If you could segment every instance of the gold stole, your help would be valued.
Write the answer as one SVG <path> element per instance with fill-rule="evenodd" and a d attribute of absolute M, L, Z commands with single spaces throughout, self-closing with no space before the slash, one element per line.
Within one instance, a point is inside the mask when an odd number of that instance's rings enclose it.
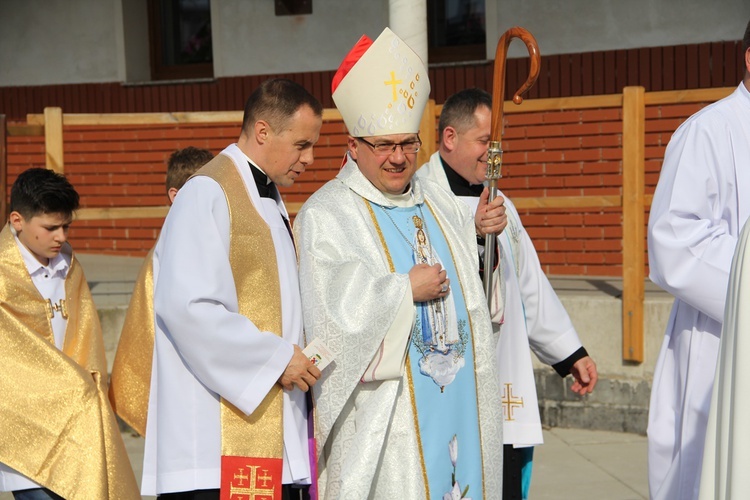
<path fill-rule="evenodd" d="M 0 233 L 0 352 L 4 353 L 0 367 L 0 413 L 4 430 L 0 434 L 0 461 L 69 500 L 115 498 L 122 499 L 141 498 L 113 412 L 107 400 L 106 376 L 107 370 L 100 324 L 87 283 L 76 259 L 72 258 L 65 285 L 68 320 L 62 352 L 55 347 L 51 322 L 52 312 L 33 283 L 8 225 Z"/>
<path fill-rule="evenodd" d="M 141 435 L 145 436 L 147 415 L 149 400 L 154 341 L 153 276 L 153 248 L 146 257 L 137 279 L 124 322 L 113 365 L 110 381 L 109 398 L 114 410 L 121 418 Z"/>
<path fill-rule="evenodd" d="M 230 216 L 230 261 L 238 297 L 239 313 L 251 320 L 258 329 L 282 336 L 281 296 L 275 249 L 269 227 L 252 203 L 240 174 L 231 159 L 225 155 L 218 155 L 195 174 L 207 176 L 215 180 L 224 189 Z M 283 393 L 280 384 L 275 384 L 258 407 L 249 417 L 225 400 L 221 399 L 222 451 L 220 499 L 225 500 L 237 498 L 258 498 L 281 499 L 283 447 Z"/>

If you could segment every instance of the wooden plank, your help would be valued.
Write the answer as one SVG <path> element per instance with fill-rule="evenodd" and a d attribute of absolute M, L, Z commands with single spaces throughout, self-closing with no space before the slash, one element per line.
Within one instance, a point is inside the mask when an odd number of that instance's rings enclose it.
<path fill-rule="evenodd" d="M 159 218 L 166 217 L 169 207 L 167 206 L 154 206 L 150 207 L 117 207 L 95 208 L 80 208 L 76 213 L 76 220 L 101 220 L 124 219 Z"/>
<path fill-rule="evenodd" d="M 7 136 L 44 136 L 44 125 L 19 125 L 13 124 L 7 126 Z"/>
<path fill-rule="evenodd" d="M 711 86 L 711 73 L 712 75 L 711 65 L 712 65 L 710 44 L 704 43 L 697 46 L 698 54 L 698 68 L 697 75 L 698 83 L 697 87 L 705 88 Z"/>
<path fill-rule="evenodd" d="M 645 101 L 646 105 L 672 104 L 684 103 L 707 102 L 714 102 L 727 96 L 735 90 L 735 87 L 723 87 L 725 88 L 703 89 L 677 90 L 654 92 L 645 93 Z"/>
<path fill-rule="evenodd" d="M 723 79 L 723 69 L 726 64 L 724 59 L 723 44 L 722 42 L 714 42 L 709 44 L 710 46 L 711 68 L 710 80 L 708 86 L 715 87 L 724 86 Z"/>
<path fill-rule="evenodd" d="M 45 152 L 46 164 L 47 168 L 59 173 L 64 173 L 63 146 L 63 118 L 62 109 L 58 107 L 48 107 L 44 109 Z"/>
<path fill-rule="evenodd" d="M 434 99 L 429 99 L 425 107 L 421 121 L 419 135 L 423 145 L 417 155 L 417 165 L 421 165 L 429 161 L 430 157 L 435 151 L 435 145 L 437 140 L 436 135 L 436 126 L 435 103 Z"/>
<path fill-rule="evenodd" d="M 622 203 L 622 196 L 611 195 L 609 196 L 578 196 L 564 197 L 554 196 L 537 198 L 513 197 L 513 204 L 520 209 L 579 208 L 590 208 L 619 207 Z"/>
<path fill-rule="evenodd" d="M 623 212 L 622 240 L 623 253 L 622 338 L 623 360 L 643 363 L 644 335 L 644 317 L 643 312 L 645 273 L 644 195 L 645 163 L 645 93 L 643 87 L 626 87 L 623 91 L 623 133 L 622 137 L 623 149 L 623 193 L 622 200 Z"/>
<path fill-rule="evenodd" d="M 0 217 L 3 217 L 3 221 L 8 221 L 7 204 L 7 151 L 7 123 L 5 114 L 0 114 Z"/>

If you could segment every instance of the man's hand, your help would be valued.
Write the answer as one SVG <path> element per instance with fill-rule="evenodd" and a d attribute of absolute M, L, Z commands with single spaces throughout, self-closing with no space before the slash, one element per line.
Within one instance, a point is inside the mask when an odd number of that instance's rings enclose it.
<path fill-rule="evenodd" d="M 477 236 L 484 237 L 488 234 L 500 234 L 507 224 L 507 220 L 506 209 L 504 205 L 504 197 L 498 196 L 490 203 L 488 203 L 489 195 L 489 189 L 485 187 L 480 197 L 477 209 L 475 215 L 475 225 Z"/>
<path fill-rule="evenodd" d="M 424 302 L 438 298 L 444 297 L 449 293 L 450 287 L 450 281 L 446 276 L 446 272 L 439 263 L 431 266 L 424 264 L 416 264 L 408 273 L 410 280 L 414 302 Z"/>
<path fill-rule="evenodd" d="M 593 391 L 598 379 L 598 374 L 595 362 L 588 356 L 580 359 L 573 365 L 570 371 L 575 380 L 571 387 L 572 391 L 577 393 L 580 395 L 584 395 L 593 392 Z"/>
<path fill-rule="evenodd" d="M 305 392 L 317 382 L 321 375 L 321 371 L 303 354 L 302 349 L 298 346 L 294 344 L 294 353 L 290 361 L 285 370 L 277 382 L 285 389 L 289 391 L 293 390 L 295 386 Z"/>

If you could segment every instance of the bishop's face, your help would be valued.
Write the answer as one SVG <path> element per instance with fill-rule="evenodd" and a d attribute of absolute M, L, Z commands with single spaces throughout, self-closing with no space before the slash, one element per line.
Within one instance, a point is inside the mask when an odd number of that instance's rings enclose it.
<path fill-rule="evenodd" d="M 362 174 L 381 192 L 392 194 L 402 194 L 409 185 L 417 167 L 416 163 L 417 153 L 405 153 L 401 146 L 397 147 L 389 154 L 378 153 L 373 146 L 412 143 L 420 141 L 417 133 L 412 134 L 394 134 L 382 136 L 357 138 L 349 137 L 348 142 L 349 151 L 352 157 L 357 163 Z"/>

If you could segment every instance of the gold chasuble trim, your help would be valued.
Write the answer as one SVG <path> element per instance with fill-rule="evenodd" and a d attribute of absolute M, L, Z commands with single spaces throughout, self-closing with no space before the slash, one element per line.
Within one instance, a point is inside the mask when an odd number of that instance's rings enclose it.
<path fill-rule="evenodd" d="M 420 429 L 418 423 L 417 409 L 412 376 L 409 353 L 407 352 L 405 363 L 406 363 L 406 372 L 410 398 L 414 428 L 416 436 L 422 474 L 426 494 L 426 498 L 430 498 L 429 483 L 424 456 Z M 378 235 L 385 254 L 390 272 L 395 274 L 395 267 L 383 234 L 371 204 L 366 199 L 362 198 L 369 211 L 372 221 Z"/>
<path fill-rule="evenodd" d="M 140 271 L 125 318 L 113 365 L 110 381 L 109 398 L 114 410 L 122 419 L 142 436 L 145 436 L 150 389 L 155 332 L 154 327 L 153 288 L 153 248 L 148 254 Z"/>
<path fill-rule="evenodd" d="M 258 329 L 282 336 L 281 295 L 275 249 L 269 227 L 252 203 L 241 176 L 231 159 L 225 155 L 218 155 L 195 174 L 212 178 L 221 186 L 225 194 L 230 218 L 230 262 L 236 287 L 240 314 L 250 319 Z M 255 411 L 249 417 L 225 400 L 221 400 L 222 469 L 221 474 L 221 500 L 238 498 L 266 498 L 281 499 L 283 447 L 283 393 L 280 385 L 275 384 Z"/>
<path fill-rule="evenodd" d="M 107 369 L 100 325 L 90 292 L 79 263 L 71 254 L 71 262 L 65 283 L 68 317 L 63 350 L 58 350 L 53 343 L 53 334 L 47 304 L 34 285 L 10 229 L 7 224 L 0 234 L 0 351 L 4 354 L 0 367 L 0 413 L 3 417 L 3 431 L 0 435 L 0 461 L 69 500 L 112 499 L 139 499 L 140 495 L 114 415 L 107 399 L 106 375 Z M 62 251 L 71 253 L 67 244 Z"/>
<path fill-rule="evenodd" d="M 477 426 L 479 434 L 480 456 L 482 472 L 482 481 L 483 491 L 486 491 L 485 471 L 482 432 L 481 420 L 478 415 L 481 409 L 479 391 L 479 382 L 476 369 L 473 372 L 475 380 L 475 397 L 478 404 L 477 419 L 478 417 Z M 433 216 L 445 240 L 451 255 L 452 262 L 456 262 L 451 242 L 445 236 L 445 232 L 439 220 L 429 202 L 425 199 L 425 204 Z M 474 329 L 471 314 L 467 314 L 471 335 L 473 360 L 476 366 L 477 361 L 476 344 L 474 337 Z M 463 297 L 466 297 L 460 273 L 456 266 L 456 274 Z M 466 306 L 468 313 L 468 304 Z"/>

